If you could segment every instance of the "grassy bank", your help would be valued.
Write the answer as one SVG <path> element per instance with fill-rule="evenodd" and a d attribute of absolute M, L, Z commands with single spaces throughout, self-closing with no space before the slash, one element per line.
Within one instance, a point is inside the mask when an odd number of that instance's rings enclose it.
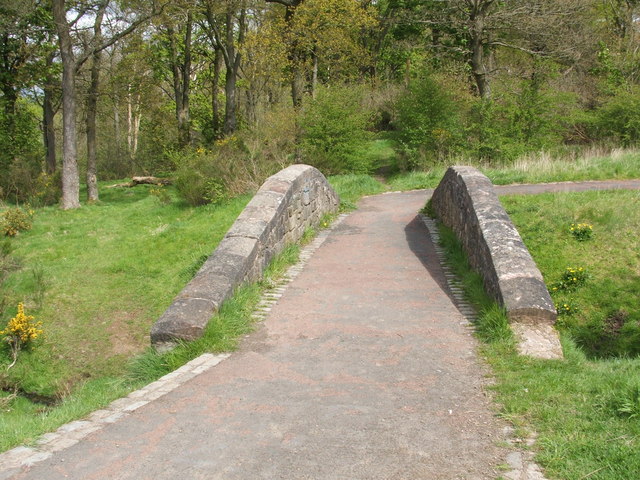
<path fill-rule="evenodd" d="M 470 271 L 460 246 L 450 232 L 443 232 L 442 237 L 448 252 L 448 257 L 464 280 L 470 297 L 482 311 L 476 328 L 484 343 L 482 350 L 492 367 L 496 379 L 495 390 L 502 416 L 512 422 L 524 433 L 534 431 L 539 435 L 536 444 L 537 459 L 550 479 L 579 480 L 584 479 L 615 480 L 635 478 L 640 470 L 640 458 L 637 454 L 640 442 L 640 358 L 626 354 L 616 356 L 612 344 L 623 350 L 629 342 L 628 334 L 638 327 L 637 285 L 640 275 L 640 256 L 636 239 L 639 231 L 638 192 L 588 192 L 584 193 L 501 198 L 552 289 L 569 266 L 583 265 L 591 272 L 585 284 L 553 295 L 562 305 L 566 294 L 574 296 L 581 309 L 560 317 L 559 323 L 565 355 L 565 361 L 534 360 L 516 355 L 504 313 L 484 295 L 479 277 Z M 580 222 L 593 225 L 593 237 L 579 242 L 571 231 L 571 224 Z M 613 329 L 608 319 L 611 311 L 627 311 L 626 318 Z M 590 332 L 588 344 L 582 338 L 584 327 Z M 599 340 L 593 344 L 595 331 Z"/>
<path fill-rule="evenodd" d="M 454 159 L 451 164 L 475 166 L 491 179 L 494 184 L 531 183 L 539 183 L 565 181 L 616 179 L 640 178 L 640 152 L 619 150 L 611 153 L 594 150 L 561 157 L 552 157 L 544 153 L 524 157 L 509 165 L 485 165 L 477 162 L 472 159 Z M 399 173 L 392 176 L 388 179 L 389 188 L 393 190 L 405 190 L 427 188 L 435 188 L 446 171 L 446 166 L 436 166 L 426 171 L 422 171 Z"/>

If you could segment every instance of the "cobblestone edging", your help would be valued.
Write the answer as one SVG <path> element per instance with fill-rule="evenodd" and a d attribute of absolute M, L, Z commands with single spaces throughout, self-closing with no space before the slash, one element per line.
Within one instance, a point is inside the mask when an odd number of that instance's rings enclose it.
<path fill-rule="evenodd" d="M 477 319 L 477 313 L 473 305 L 469 303 L 465 296 L 461 280 L 453 271 L 448 264 L 445 251 L 440 244 L 440 237 L 436 220 L 422 214 L 420 216 L 427 229 L 435 250 L 437 258 L 440 264 L 446 279 L 448 288 L 459 311 L 465 320 L 462 324 L 471 326 Z M 546 480 L 541 469 L 533 460 L 534 454 L 531 450 L 523 450 L 521 446 L 532 447 L 535 442 L 535 435 L 527 439 L 522 439 L 515 437 L 515 430 L 511 427 L 505 427 L 505 433 L 509 444 L 514 450 L 507 455 L 506 462 L 510 470 L 506 471 L 501 478 L 509 480 Z"/>
<path fill-rule="evenodd" d="M 298 242 L 308 227 L 316 226 L 324 214 L 333 213 L 338 209 L 339 198 L 324 176 L 316 168 L 306 165 L 293 165 L 272 176 L 265 182 L 240 215 L 215 250 L 195 276 L 176 297 L 173 302 L 151 328 L 151 344 L 161 352 L 173 348 L 178 341 L 190 341 L 200 337 L 211 317 L 240 284 L 257 280 L 272 258 L 283 249 L 286 244 Z"/>
<path fill-rule="evenodd" d="M 562 358 L 562 350 L 557 332 L 553 329 L 557 315 L 553 302 L 540 272 L 515 227 L 499 201 L 492 184 L 487 177 L 474 168 L 458 166 L 449 168 L 431 198 L 431 206 L 438 219 L 455 232 L 466 252 L 471 266 L 482 275 L 485 291 L 505 308 L 515 335 L 518 339 L 518 348 L 521 354 L 542 358 Z"/>
<path fill-rule="evenodd" d="M 212 368 L 230 356 L 230 354 L 204 354 L 171 373 L 123 398 L 114 401 L 105 408 L 94 412 L 85 419 L 71 422 L 59 427 L 56 431 L 42 435 L 32 447 L 21 446 L 0 454 L 0 479 L 5 478 L 3 471 L 13 475 L 16 469 L 28 468 L 39 462 L 47 459 L 57 452 L 73 446 L 92 433 L 123 418 L 152 401 L 158 399 L 202 373 Z M 334 220 L 329 228 L 321 230 L 310 243 L 301 248 L 298 262 L 289 267 L 281 279 L 272 287 L 266 290 L 252 315 L 253 320 L 263 321 L 271 309 L 286 290 L 287 286 L 300 274 L 313 254 L 324 242 L 332 230 L 349 215 L 341 214 Z"/>

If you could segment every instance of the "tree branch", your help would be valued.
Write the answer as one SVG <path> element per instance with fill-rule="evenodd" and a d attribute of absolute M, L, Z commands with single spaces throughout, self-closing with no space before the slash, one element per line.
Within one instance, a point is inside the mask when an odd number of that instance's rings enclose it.
<path fill-rule="evenodd" d="M 154 17 L 159 15 L 164 11 L 165 7 L 171 3 L 169 0 L 168 2 L 164 3 L 156 10 L 155 4 L 151 12 L 137 19 L 133 22 L 124 30 L 117 33 L 99 45 L 84 51 L 78 58 L 76 62 L 76 72 L 79 71 L 83 64 L 93 55 L 111 46 L 134 31 L 142 24 Z"/>

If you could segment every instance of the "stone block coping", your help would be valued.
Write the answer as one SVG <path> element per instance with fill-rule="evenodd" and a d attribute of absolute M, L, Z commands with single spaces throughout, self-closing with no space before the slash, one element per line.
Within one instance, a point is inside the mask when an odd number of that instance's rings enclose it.
<path fill-rule="evenodd" d="M 508 215 L 500 203 L 490 180 L 475 168 L 464 166 L 456 166 L 448 169 L 432 196 L 431 205 L 436 217 L 454 231 L 463 245 L 471 265 L 482 276 L 486 292 L 505 308 L 519 343 L 520 353 L 543 358 L 562 358 L 562 352 L 557 333 L 553 327 L 557 317 L 555 307 L 538 268 Z"/>
<path fill-rule="evenodd" d="M 307 228 L 317 225 L 324 215 L 336 212 L 339 204 L 339 198 L 322 173 L 312 166 L 297 164 L 284 169 L 267 179 L 226 234 L 218 246 L 194 277 L 176 297 L 172 303 L 151 328 L 151 343 L 158 350 L 165 351 L 174 347 L 178 342 L 195 340 L 201 336 L 209 320 L 225 300 L 229 298 L 240 284 L 257 280 L 271 260 L 276 255 L 288 244 L 299 241 Z"/>

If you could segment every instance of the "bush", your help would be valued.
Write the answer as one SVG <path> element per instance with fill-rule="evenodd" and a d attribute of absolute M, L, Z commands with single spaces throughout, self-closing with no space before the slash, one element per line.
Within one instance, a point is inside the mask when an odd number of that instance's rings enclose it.
<path fill-rule="evenodd" d="M 636 88 L 627 91 L 622 90 L 608 100 L 598 109 L 594 113 L 591 128 L 592 134 L 596 139 L 603 140 L 608 140 L 626 146 L 636 145 L 640 140 L 640 88 Z"/>
<path fill-rule="evenodd" d="M 362 152 L 371 135 L 369 131 L 373 122 L 373 113 L 363 108 L 363 90 L 352 87 L 334 87 L 320 89 L 316 100 L 311 101 L 305 108 L 300 119 L 302 134 L 301 145 L 304 156 L 304 162 L 315 166 L 326 175 L 353 173 L 368 173 L 372 167 Z"/>
<path fill-rule="evenodd" d="M 561 144 L 566 127 L 566 119 L 573 104 L 572 97 L 555 93 L 550 93 L 540 80 L 524 80 L 518 85 L 513 85 L 513 92 L 502 92 L 491 100 L 477 100 L 471 107 L 467 123 L 468 153 L 472 156 L 482 160 L 512 161 L 525 154 L 548 149 Z"/>
<path fill-rule="evenodd" d="M 461 142 L 461 126 L 459 113 L 460 107 L 440 84 L 430 77 L 414 80 L 409 88 L 398 100 L 396 104 L 396 119 L 394 123 L 397 130 L 397 139 L 402 147 L 406 158 L 406 167 L 412 169 L 420 166 L 423 167 L 443 161 L 458 149 Z"/>
<path fill-rule="evenodd" d="M 2 219 L 0 222 L 0 231 L 6 236 L 12 237 L 17 235 L 19 232 L 29 230 L 32 225 L 31 219 L 32 211 L 26 211 L 21 208 L 17 207 L 15 208 L 11 208 L 5 211 L 2 215 Z"/>
<path fill-rule="evenodd" d="M 204 148 L 172 154 L 172 160 L 175 166 L 175 184 L 179 195 L 190 204 L 194 206 L 221 202 L 229 197 L 255 190 L 263 183 L 266 178 L 291 163 L 294 159 L 278 158 L 278 148 L 266 141 L 259 146 L 257 139 L 250 137 L 231 136 L 215 142 L 213 148 L 209 150 Z"/>
<path fill-rule="evenodd" d="M 214 153 L 201 151 L 186 155 L 181 158 L 180 163 L 175 175 L 175 186 L 178 193 L 189 205 L 198 206 L 221 201 L 225 198 L 226 189 L 221 178 L 222 174 L 219 164 L 219 159 Z"/>

